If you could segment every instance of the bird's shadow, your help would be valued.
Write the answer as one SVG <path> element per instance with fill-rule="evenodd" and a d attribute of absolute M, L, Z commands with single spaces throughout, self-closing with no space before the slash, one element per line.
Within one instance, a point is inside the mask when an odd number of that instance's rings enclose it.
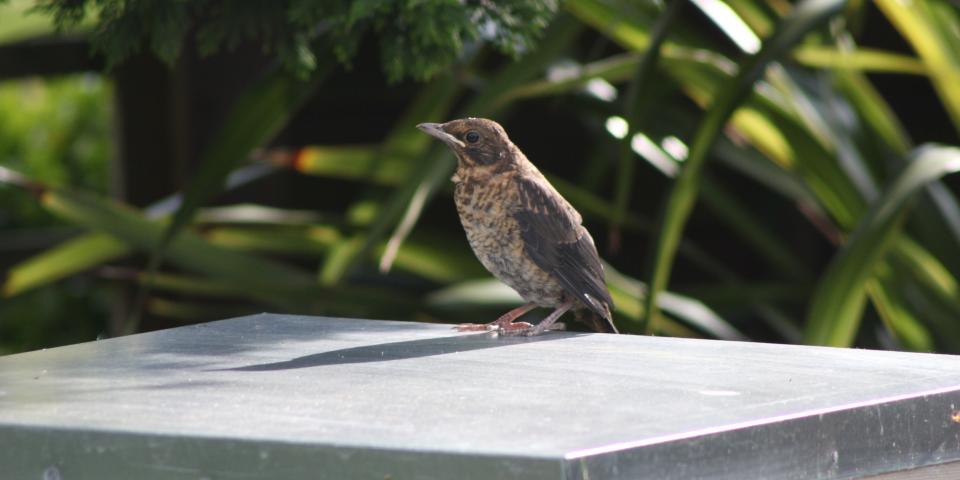
<path fill-rule="evenodd" d="M 570 338 L 584 335 L 580 333 L 553 332 L 533 337 L 521 336 L 500 336 L 489 333 L 484 333 L 375 344 L 341 349 L 297 357 L 290 360 L 250 365 L 232 368 L 218 369 L 214 371 L 270 371 L 296 369 L 335 365 L 393 361 L 455 353 L 467 351 L 502 347 Z"/>

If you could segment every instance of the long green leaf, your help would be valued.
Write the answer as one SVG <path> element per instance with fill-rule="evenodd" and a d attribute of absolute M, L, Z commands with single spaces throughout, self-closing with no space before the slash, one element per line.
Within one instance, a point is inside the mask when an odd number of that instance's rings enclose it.
<path fill-rule="evenodd" d="M 882 139 L 886 145 L 899 155 L 904 155 L 910 150 L 912 143 L 907 132 L 886 101 L 862 73 L 849 71 L 844 69 L 838 69 L 833 73 L 834 83 L 844 96 L 857 111 L 858 117 L 862 119 L 872 133 Z"/>
<path fill-rule="evenodd" d="M 887 151 L 878 147 L 877 137 L 883 140 L 882 145 L 902 157 L 911 149 L 912 143 L 905 129 L 885 100 L 865 76 L 859 73 L 843 70 L 839 70 L 834 73 L 834 82 L 843 95 L 857 111 L 867 127 L 866 135 L 860 143 L 865 155 L 882 158 Z M 911 216 L 911 223 L 917 228 L 913 231 L 922 241 L 923 245 L 934 253 L 955 271 L 960 271 L 960 259 L 952 253 L 960 250 L 960 205 L 953 193 L 940 182 L 932 182 L 927 188 L 926 194 L 922 201 L 924 205 Z"/>
<path fill-rule="evenodd" d="M 47 250 L 12 267 L 8 272 L 7 277 L 0 286 L 0 296 L 9 297 L 40 286 L 54 282 L 88 269 L 96 265 L 119 258 L 129 253 L 129 247 L 110 236 L 102 234 L 90 234 L 79 236 Z"/>
<path fill-rule="evenodd" d="M 319 290 L 312 276 L 295 268 L 269 260 L 235 252 L 212 244 L 191 232 L 184 231 L 169 244 L 167 258 L 181 268 L 231 282 L 249 292 L 251 296 L 273 303 L 305 298 Z M 41 194 L 41 203 L 52 212 L 75 224 L 106 233 L 142 251 L 151 251 L 161 243 L 164 230 L 164 223 L 148 220 L 132 208 L 85 193 L 59 189 L 49 189 Z"/>
<path fill-rule="evenodd" d="M 385 155 L 378 159 L 378 152 L 376 147 L 367 145 L 353 146 L 318 146 L 303 147 L 294 156 L 295 160 L 290 164 L 296 170 L 303 173 L 333 178 L 368 181 L 379 184 L 392 185 L 399 183 L 410 175 L 411 165 L 410 158 L 397 155 Z"/>
<path fill-rule="evenodd" d="M 10 268 L 6 279 L 0 286 L 0 296 L 12 296 L 62 279 L 127 255 L 130 250 L 129 246 L 109 236 L 98 233 L 88 233 L 76 237 L 25 260 Z M 260 166 L 252 166 L 232 172 L 227 181 L 227 188 L 236 188 L 268 174 L 273 169 Z M 147 207 L 144 211 L 147 218 L 154 218 L 173 212 L 181 200 L 180 194 L 174 194 Z M 38 185 L 37 190 L 44 189 Z"/>
<path fill-rule="evenodd" d="M 855 71 L 920 75 L 932 75 L 931 67 L 913 57 L 889 51 L 870 48 L 859 48 L 847 51 L 820 45 L 796 45 L 791 52 L 792 59 L 800 64 L 814 68 L 834 68 Z M 635 1 L 569 0 L 566 5 L 581 21 L 592 26 L 628 50 L 645 51 L 650 41 L 650 30 L 654 20 L 635 15 Z M 695 39 L 687 35 L 673 34 L 662 50 L 663 59 L 669 59 L 688 56 L 692 52 L 702 56 L 716 56 L 711 39 Z M 766 24 L 757 26 L 750 24 L 759 34 L 766 34 L 770 27 Z M 632 69 L 617 72 L 620 79 L 628 79 Z M 942 74 L 949 76 L 956 74 L 956 69 L 949 69 Z M 737 3 L 756 3 L 755 0 L 745 0 Z M 566 82 L 573 79 L 565 79 L 560 82 Z M 741 15 L 746 21 L 750 18 Z"/>
<path fill-rule="evenodd" d="M 839 177 L 845 179 L 852 188 L 858 201 L 847 202 L 865 208 L 865 202 L 861 199 L 871 199 L 876 196 L 878 188 L 871 167 L 851 139 L 854 135 L 844 115 L 839 112 L 849 108 L 845 102 L 827 89 L 815 90 L 808 88 L 801 88 L 798 83 L 805 78 L 799 73 L 792 73 L 782 68 L 773 68 L 768 76 L 772 85 L 779 89 L 789 101 L 793 111 L 810 137 L 831 154 L 831 159 L 840 169 Z M 808 163 L 810 159 L 805 158 L 797 159 L 804 163 Z"/>
<path fill-rule="evenodd" d="M 724 86 L 713 102 L 695 137 L 685 166 L 671 190 L 662 214 L 662 226 L 651 255 L 653 266 L 649 284 L 650 291 L 646 299 L 647 332 L 655 331 L 657 319 L 657 294 L 666 288 L 676 251 L 682 232 L 696 199 L 700 173 L 710 148 L 718 134 L 740 102 L 748 95 L 757 79 L 762 75 L 766 66 L 780 56 L 812 29 L 842 9 L 843 0 L 808 0 L 799 4 L 778 27 L 772 37 L 766 41 L 760 51 L 743 62 L 736 77 Z"/>
<path fill-rule="evenodd" d="M 799 63 L 809 67 L 849 71 L 858 71 L 876 73 L 891 73 L 913 75 L 929 75 L 930 71 L 926 65 L 914 57 L 882 50 L 867 48 L 860 48 L 850 51 L 845 51 L 830 47 L 809 45 L 796 48 L 793 53 L 793 59 Z"/>
<path fill-rule="evenodd" d="M 326 254 L 330 248 L 342 239 L 342 235 L 336 228 L 326 225 L 306 225 L 293 228 L 254 228 L 239 226 L 213 227 L 207 227 L 203 229 L 203 236 L 212 243 L 235 250 L 258 252 L 281 255 L 314 256 L 321 256 Z"/>
<path fill-rule="evenodd" d="M 879 199 L 862 220 L 846 246 L 836 255 L 819 282 L 812 299 L 804 334 L 804 341 L 809 344 L 840 346 L 851 346 L 858 329 L 864 304 L 867 283 L 876 267 L 877 262 L 900 233 L 902 216 L 908 201 L 918 189 L 946 174 L 960 170 L 960 149 L 946 147 L 929 146 L 919 149 L 908 167 Z"/>
<path fill-rule="evenodd" d="M 782 168 L 799 175 L 807 184 L 803 189 L 809 191 L 815 203 L 804 201 L 805 208 L 820 210 L 821 203 L 839 226 L 849 227 L 862 211 L 864 203 L 854 186 L 834 158 L 833 145 L 823 145 L 824 138 L 811 135 L 808 129 L 812 122 L 783 104 L 781 96 L 770 95 L 771 88 L 755 89 L 754 93 L 732 118 L 735 129 Z M 681 84 L 688 95 L 702 106 L 710 105 L 717 94 L 718 86 L 726 84 L 735 69 L 733 64 L 724 58 L 705 51 L 689 51 L 667 45 L 664 49 L 663 66 L 677 82 Z M 628 66 L 636 63 L 636 57 L 625 55 L 587 65 L 582 70 L 584 79 L 594 75 L 624 80 L 629 74 Z M 557 82 L 556 88 L 548 84 L 526 84 L 519 95 L 550 93 L 576 88 L 583 78 L 578 77 Z M 616 12 L 587 0 L 576 0 L 577 5 L 585 5 L 604 14 L 603 18 L 617 24 L 616 33 L 635 26 L 625 23 L 616 23 Z M 794 96 L 799 94 L 788 90 L 783 94 Z M 776 188 L 785 186 L 784 182 L 777 180 Z M 627 42 L 628 47 L 641 48 Z M 668 118 L 671 112 L 664 112 Z M 800 192 L 794 187 L 794 194 Z"/>

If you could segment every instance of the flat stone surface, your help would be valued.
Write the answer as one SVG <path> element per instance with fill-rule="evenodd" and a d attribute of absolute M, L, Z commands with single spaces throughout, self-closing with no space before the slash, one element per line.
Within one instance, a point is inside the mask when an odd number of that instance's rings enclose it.
<path fill-rule="evenodd" d="M 960 357 L 954 356 L 650 337 L 555 332 L 531 338 L 455 332 L 447 325 L 264 314 L 0 358 L 0 468 L 17 478 L 243 478 L 601 478 L 851 478 L 960 460 Z"/>

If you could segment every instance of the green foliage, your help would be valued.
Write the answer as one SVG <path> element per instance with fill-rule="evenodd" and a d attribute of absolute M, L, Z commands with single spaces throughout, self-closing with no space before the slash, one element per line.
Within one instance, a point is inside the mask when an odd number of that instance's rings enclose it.
<path fill-rule="evenodd" d="M 106 171 L 110 145 L 106 140 L 109 131 L 108 112 L 102 107 L 110 90 L 99 76 L 85 76 L 48 82 L 34 80 L 18 82 L 0 83 L 0 111 L 5 112 L 0 118 L 0 165 L 5 165 L 38 180 L 57 185 L 72 185 L 104 193 L 107 184 Z M 49 223 L 48 217 L 39 210 L 35 203 L 10 190 L 0 187 L 0 204 L 7 206 L 13 218 L 0 218 L 0 229 L 7 222 L 16 222 L 12 226 L 33 226 Z"/>
<path fill-rule="evenodd" d="M 379 40 L 383 68 L 392 81 L 408 77 L 426 79 L 444 70 L 463 55 L 469 45 L 478 41 L 490 42 L 504 53 L 515 56 L 530 50 L 536 38 L 553 16 L 557 7 L 555 0 L 508 0 L 504 1 L 410 0 L 374 1 L 304 0 L 230 2 L 225 0 L 172 1 L 152 0 L 129 2 L 122 0 L 42 0 L 36 8 L 51 15 L 58 26 L 69 27 L 81 21 L 89 14 L 98 17 L 93 39 L 95 47 L 114 65 L 145 45 L 170 64 L 177 58 L 191 29 L 196 28 L 197 46 L 201 54 L 210 54 L 225 48 L 232 49 L 245 42 L 255 42 L 281 59 L 288 68 L 304 75 L 314 70 L 318 57 L 328 56 L 328 47 L 342 63 L 349 64 L 365 34 L 374 33 Z"/>
<path fill-rule="evenodd" d="M 30 0 L 20 0 L 8 1 L 0 0 L 0 42 L 14 41 L 32 36 L 48 33 L 53 29 L 50 19 L 37 15 L 25 15 L 34 5 Z"/>
<path fill-rule="evenodd" d="M 109 311 L 107 301 L 111 292 L 95 288 L 87 279 L 75 277 L 77 270 L 71 268 L 76 250 L 70 251 L 57 262 L 24 269 L 22 274 L 16 275 L 7 268 L 14 262 L 32 265 L 31 255 L 38 249 L 55 245 L 72 231 L 29 196 L 0 182 L 0 277 L 4 277 L 4 289 L 15 289 L 17 295 L 9 298 L 14 292 L 0 292 L 0 339 L 0 353 L 78 342 L 94 338 L 103 331 Z M 98 75 L 85 75 L 49 80 L 34 79 L 0 83 L 0 167 L 12 168 L 42 182 L 102 193 L 107 191 L 110 128 L 109 101 L 110 85 Z M 103 248 L 94 248 L 91 253 L 101 262 L 114 259 L 103 255 Z M 73 277 L 56 285 L 51 282 L 68 276 Z M 80 272 L 92 266 L 86 262 Z M 49 251 L 42 251 L 37 257 L 43 257 Z"/>
<path fill-rule="evenodd" d="M 253 150 L 272 139 L 288 121 L 290 116 L 311 96 L 322 78 L 333 68 L 329 61 L 305 82 L 283 71 L 276 71 L 261 80 L 236 102 L 235 109 L 200 158 L 201 165 L 183 195 L 182 202 L 169 226 L 165 230 L 162 241 L 154 245 L 149 270 L 153 273 L 165 253 L 167 247 L 190 221 L 201 204 L 213 195 L 222 190 L 227 176 L 242 159 L 248 158 Z"/>
<path fill-rule="evenodd" d="M 840 10 L 843 5 L 843 0 L 827 1 L 806 1 L 799 4 L 774 32 L 760 51 L 740 63 L 737 75 L 724 84 L 713 98 L 709 108 L 693 139 L 689 157 L 664 205 L 662 226 L 650 258 L 655 259 L 650 277 L 650 291 L 646 301 L 646 308 L 649 313 L 647 333 L 656 332 L 655 323 L 658 319 L 656 298 L 660 291 L 666 288 L 670 269 L 681 235 L 697 197 L 702 169 L 710 149 L 735 110 L 754 89 L 754 85 L 764 72 L 768 64 L 800 40 L 802 36 Z"/>
<path fill-rule="evenodd" d="M 863 217 L 846 246 L 841 250 L 825 272 L 812 298 L 805 339 L 808 343 L 841 346 L 851 345 L 858 329 L 866 298 L 865 294 L 879 261 L 899 236 L 905 208 L 919 190 L 947 174 L 960 171 L 960 149 L 929 146 L 915 153 L 906 169 Z M 883 289 L 878 289 L 881 296 L 886 295 Z"/>

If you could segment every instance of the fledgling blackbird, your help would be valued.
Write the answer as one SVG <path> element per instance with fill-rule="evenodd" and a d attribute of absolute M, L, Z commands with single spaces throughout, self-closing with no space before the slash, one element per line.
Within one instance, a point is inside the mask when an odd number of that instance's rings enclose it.
<path fill-rule="evenodd" d="M 582 217 L 553 187 L 540 172 L 510 140 L 502 127 L 494 121 L 480 118 L 465 118 L 440 124 L 423 122 L 416 127 L 442 141 L 457 155 L 458 167 L 452 179 L 455 184 L 455 203 L 470 245 L 481 263 L 499 279 L 518 292 L 529 303 L 508 312 L 489 324 L 462 324 L 460 330 L 497 330 L 502 332 L 535 335 L 547 330 L 568 310 L 573 309 L 577 318 L 600 332 L 617 333 L 611 317 L 612 300 L 604 281 L 604 273 L 592 237 L 581 224 Z M 537 306 L 555 308 L 553 312 L 535 327 L 529 323 L 513 321 Z"/>

